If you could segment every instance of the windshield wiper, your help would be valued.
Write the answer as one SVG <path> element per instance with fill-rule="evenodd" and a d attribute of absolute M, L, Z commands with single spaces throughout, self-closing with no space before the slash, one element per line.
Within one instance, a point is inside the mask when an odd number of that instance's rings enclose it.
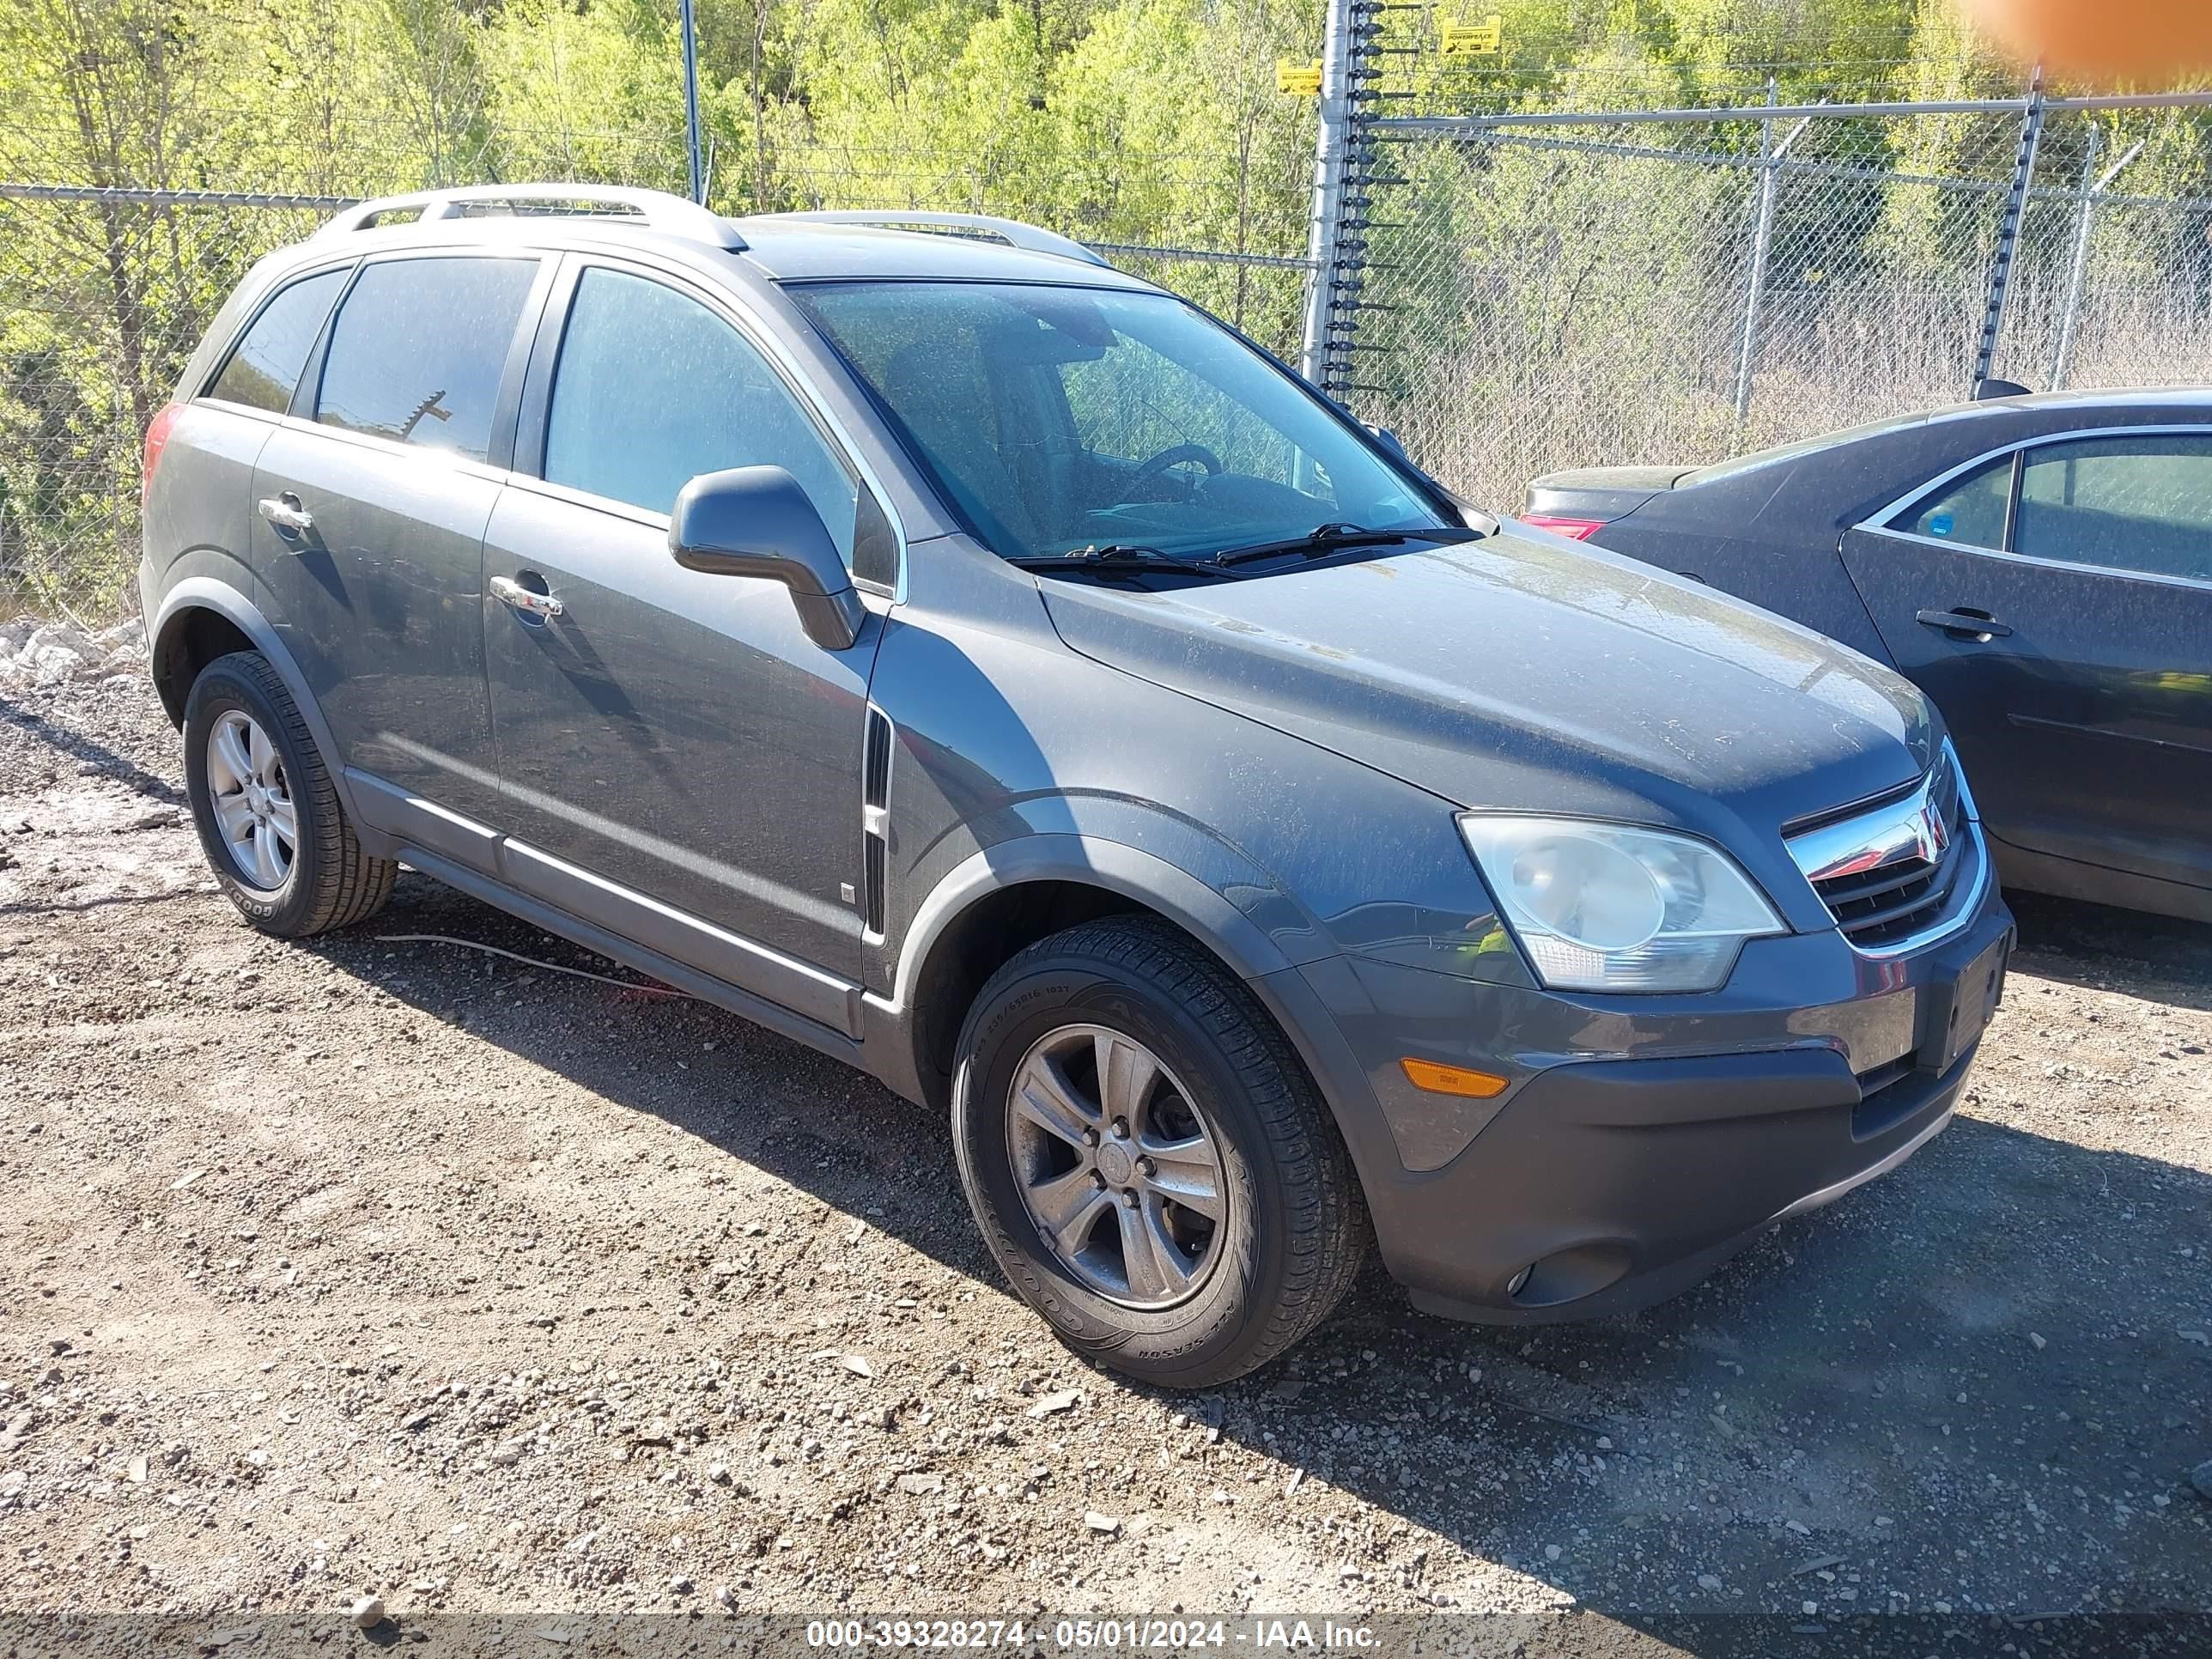
<path fill-rule="evenodd" d="M 1112 574 L 1146 574 L 1170 572 L 1213 579 L 1231 578 L 1234 574 L 1218 562 L 1197 563 L 1171 556 L 1158 548 L 1142 545 L 1112 544 L 1072 550 L 1063 554 L 1018 556 L 1007 561 L 1017 567 L 1031 571 L 1060 574 L 1079 572 Z"/>
<path fill-rule="evenodd" d="M 1294 554 L 1314 559 L 1346 548 L 1400 544 L 1415 540 L 1444 543 L 1479 538 L 1480 532 L 1449 526 L 1398 531 L 1370 530 L 1353 524 L 1330 523 L 1319 526 L 1304 536 L 1226 550 L 1214 556 L 1212 562 L 1224 567 Z"/>

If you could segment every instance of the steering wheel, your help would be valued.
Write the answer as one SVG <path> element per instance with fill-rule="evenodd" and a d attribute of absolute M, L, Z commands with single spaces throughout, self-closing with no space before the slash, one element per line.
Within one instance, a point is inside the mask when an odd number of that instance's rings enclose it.
<path fill-rule="evenodd" d="M 1133 477 L 1133 482 L 1141 483 L 1148 482 L 1170 467 L 1185 464 L 1197 464 L 1211 476 L 1218 476 L 1224 470 L 1222 463 L 1210 449 L 1194 442 L 1170 447 L 1141 463 Z"/>

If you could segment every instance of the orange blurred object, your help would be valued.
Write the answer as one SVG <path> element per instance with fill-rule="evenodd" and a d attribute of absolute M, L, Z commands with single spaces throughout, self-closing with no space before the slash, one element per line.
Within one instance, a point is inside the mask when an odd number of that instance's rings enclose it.
<path fill-rule="evenodd" d="M 1966 12 L 2026 60 L 2040 60 L 2055 79 L 2135 89 L 2168 88 L 2212 71 L 2212 4 L 2206 0 L 1964 0 Z"/>

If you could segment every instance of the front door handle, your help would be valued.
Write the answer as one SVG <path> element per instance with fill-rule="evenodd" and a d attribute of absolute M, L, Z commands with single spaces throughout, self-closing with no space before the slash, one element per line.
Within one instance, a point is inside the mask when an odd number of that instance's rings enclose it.
<path fill-rule="evenodd" d="M 564 605 L 556 596 L 536 592 L 507 577 L 494 576 L 488 584 L 493 597 L 513 609 L 539 618 L 557 618 L 564 614 Z"/>
<path fill-rule="evenodd" d="M 302 504 L 298 495 L 287 492 L 278 495 L 260 499 L 257 503 L 259 514 L 282 534 L 296 536 L 313 528 L 313 521 L 312 514 Z"/>
<path fill-rule="evenodd" d="M 1917 612 L 1916 622 L 1955 638 L 1982 640 L 2010 636 L 2014 629 L 1985 613 L 1968 609 L 1955 609 L 1946 611 L 1923 610 Z"/>

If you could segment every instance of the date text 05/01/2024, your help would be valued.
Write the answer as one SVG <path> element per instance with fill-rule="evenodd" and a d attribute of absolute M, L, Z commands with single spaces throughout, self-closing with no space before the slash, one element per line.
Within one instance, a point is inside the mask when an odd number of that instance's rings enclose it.
<path fill-rule="evenodd" d="M 809 1647 L 833 1649 L 983 1649 L 1027 1644 L 1066 1651 L 1191 1652 L 1235 1647 L 1260 1650 L 1362 1650 L 1375 1648 L 1377 1640 L 1369 1626 L 1293 1618 L 1163 1619 L 1134 1616 L 1122 1619 L 848 1619 L 808 1621 L 805 1634 Z"/>

